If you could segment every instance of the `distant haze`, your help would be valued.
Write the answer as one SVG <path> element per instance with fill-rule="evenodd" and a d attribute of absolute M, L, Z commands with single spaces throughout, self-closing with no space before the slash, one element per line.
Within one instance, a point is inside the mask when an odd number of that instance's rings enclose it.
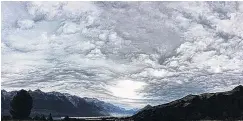
<path fill-rule="evenodd" d="M 189 94 L 196 94 L 206 92 L 226 91 L 238 85 L 243 83 L 243 2 L 1 2 L 2 10 L 2 34 L 1 38 L 2 56 L 2 74 L 1 81 L 2 89 L 8 90 L 31 89 L 40 89 L 44 91 L 56 91 L 68 93 L 84 97 L 93 97 L 129 108 L 140 108 L 148 104 L 155 105 L 165 103 Z"/>

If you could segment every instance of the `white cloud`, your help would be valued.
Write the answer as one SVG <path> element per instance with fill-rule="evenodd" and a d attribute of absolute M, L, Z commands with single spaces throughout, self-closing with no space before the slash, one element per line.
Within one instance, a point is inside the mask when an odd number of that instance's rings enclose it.
<path fill-rule="evenodd" d="M 17 24 L 21 29 L 30 29 L 34 27 L 34 21 L 32 20 L 19 20 L 18 19 Z"/>

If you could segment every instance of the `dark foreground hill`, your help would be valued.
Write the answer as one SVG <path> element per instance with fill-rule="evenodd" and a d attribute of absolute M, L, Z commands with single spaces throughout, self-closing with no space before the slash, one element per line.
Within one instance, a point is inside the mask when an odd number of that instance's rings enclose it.
<path fill-rule="evenodd" d="M 229 119 L 234 120 L 238 120 L 243 119 L 243 86 L 239 85 L 241 86 L 238 86 L 232 90 L 227 92 L 211 93 L 207 93 L 199 95 L 189 95 L 181 99 L 165 104 L 147 108 L 139 112 L 133 116 L 131 117 L 136 121 L 162 121 L 193 120 L 201 120 L 203 119 L 210 120 L 214 119 L 221 120 Z"/>
<path fill-rule="evenodd" d="M 101 101 L 95 98 L 86 98 L 88 97 L 83 98 L 65 93 L 53 92 L 49 92 L 45 93 L 40 90 L 37 90 L 33 91 L 29 91 L 30 94 L 33 98 L 33 108 L 31 114 L 31 116 L 36 116 L 34 115 L 40 114 L 49 115 L 49 113 L 52 113 L 52 116 L 66 116 L 66 115 L 75 117 L 79 117 L 83 116 L 87 117 L 92 116 L 109 116 L 114 113 L 116 114 L 120 114 L 131 115 L 135 113 L 135 110 L 127 110 L 123 108 L 121 108 L 112 104 Z M 17 92 L 17 91 L 8 92 L 4 90 L 1 90 L 1 101 L 2 115 L 10 115 L 9 112 L 10 106 L 10 102 L 13 97 Z"/>

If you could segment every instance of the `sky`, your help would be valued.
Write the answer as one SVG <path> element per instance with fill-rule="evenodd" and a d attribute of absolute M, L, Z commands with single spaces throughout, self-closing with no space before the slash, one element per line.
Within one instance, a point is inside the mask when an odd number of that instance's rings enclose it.
<path fill-rule="evenodd" d="M 198 94 L 208 92 L 216 92 L 229 90 L 243 83 L 243 2 L 127 2 L 122 2 L 1 2 L 1 52 L 2 56 L 1 61 L 1 87 L 7 91 L 23 89 L 40 89 L 45 92 L 54 91 L 63 92 L 83 97 L 92 97 L 128 108 L 140 108 L 148 104 L 153 105 L 163 104 L 190 94 Z"/>

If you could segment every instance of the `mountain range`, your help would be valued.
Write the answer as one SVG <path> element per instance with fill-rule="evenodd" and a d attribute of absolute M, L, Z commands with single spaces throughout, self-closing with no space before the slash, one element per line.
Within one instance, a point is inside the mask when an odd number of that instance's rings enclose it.
<path fill-rule="evenodd" d="M 243 86 L 239 85 L 230 91 L 213 93 L 206 93 L 198 95 L 188 95 L 182 98 L 165 104 L 154 106 L 148 105 L 138 111 L 137 109 L 132 110 L 128 110 L 103 101 L 101 101 L 95 98 L 91 98 L 85 97 L 83 98 L 65 93 L 55 92 L 42 92 L 41 90 L 29 91 L 29 92 L 33 98 L 33 107 L 31 115 L 33 116 L 38 114 L 42 114 L 47 115 L 51 112 L 53 116 L 66 116 L 66 115 L 75 117 L 104 116 L 110 116 L 115 113 L 119 114 L 134 115 L 126 118 L 136 121 L 159 121 L 166 120 L 164 121 L 191 120 L 243 120 Z M 1 91 L 2 97 L 2 115 L 9 115 L 9 106 L 11 99 L 16 93 L 18 91 L 14 91 L 8 92 L 4 90 Z"/>
<path fill-rule="evenodd" d="M 199 95 L 188 95 L 183 98 L 164 104 L 156 106 L 147 106 L 131 117 L 134 121 L 168 121 L 191 120 L 243 120 L 243 86 L 241 85 L 240 85 L 231 90 L 232 91 L 213 93 L 206 93 Z"/>
<path fill-rule="evenodd" d="M 138 110 L 136 109 L 127 110 L 118 106 L 113 105 L 113 104 L 102 101 L 95 98 L 91 98 L 85 97 L 83 98 L 65 93 L 55 92 L 42 92 L 41 90 L 37 90 L 33 91 L 29 90 L 28 92 L 29 92 L 33 99 L 33 106 L 32 110 L 31 115 L 32 116 L 40 114 L 49 115 L 50 112 L 53 116 L 66 116 L 66 115 L 75 117 L 79 116 L 79 117 L 83 116 L 87 117 L 92 116 L 110 116 L 115 114 L 120 115 L 131 115 L 133 114 Z M 17 92 L 18 91 L 12 91 L 8 92 L 5 90 L 1 90 L 1 94 L 2 102 L 1 101 L 2 109 L 2 115 L 10 115 L 9 112 L 10 106 L 10 102 L 13 97 Z"/>

